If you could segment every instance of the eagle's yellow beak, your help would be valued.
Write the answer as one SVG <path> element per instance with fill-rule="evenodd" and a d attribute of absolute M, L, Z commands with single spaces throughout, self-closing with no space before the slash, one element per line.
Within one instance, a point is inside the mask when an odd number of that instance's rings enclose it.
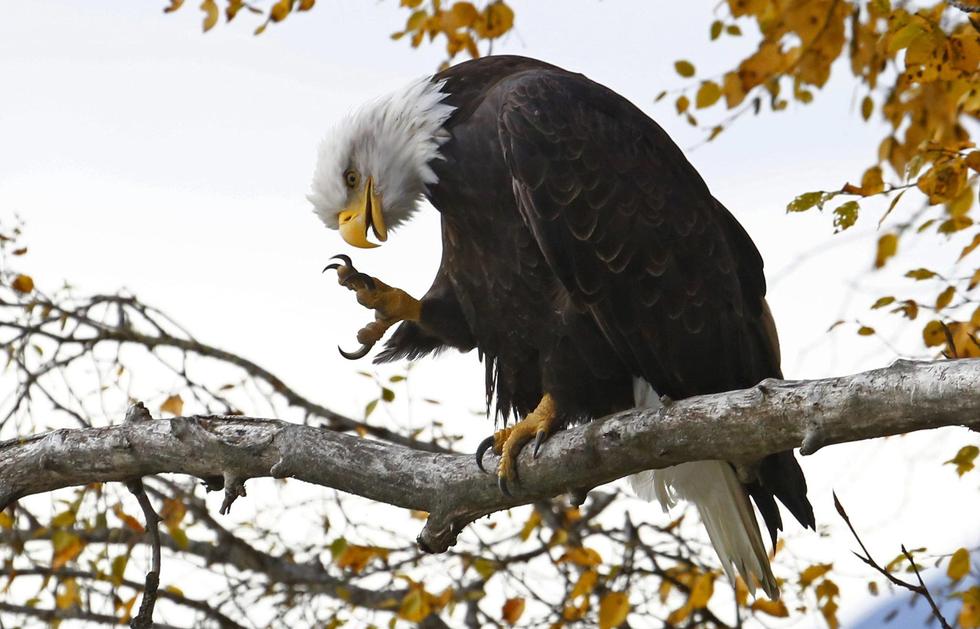
<path fill-rule="evenodd" d="M 344 240 L 351 245 L 361 248 L 372 248 L 380 246 L 369 241 L 367 236 L 369 227 L 373 232 L 376 238 L 383 243 L 387 238 L 387 232 L 383 215 L 381 197 L 375 193 L 372 177 L 368 177 L 366 184 L 360 194 L 338 215 L 339 231 Z"/>

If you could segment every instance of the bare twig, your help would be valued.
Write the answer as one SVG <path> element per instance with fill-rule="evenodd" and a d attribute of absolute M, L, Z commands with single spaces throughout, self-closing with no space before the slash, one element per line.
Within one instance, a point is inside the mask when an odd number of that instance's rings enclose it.
<path fill-rule="evenodd" d="M 839 514 L 845 522 L 862 550 L 863 554 L 854 553 L 861 561 L 881 574 L 892 583 L 924 597 L 930 606 L 933 614 L 938 620 L 943 629 L 953 629 L 943 616 L 921 577 L 913 557 L 903 544 L 901 548 L 903 554 L 910 564 L 919 582 L 918 586 L 898 578 L 885 568 L 881 566 L 873 559 L 851 523 L 847 514 L 835 493 L 833 495 L 835 507 Z"/>

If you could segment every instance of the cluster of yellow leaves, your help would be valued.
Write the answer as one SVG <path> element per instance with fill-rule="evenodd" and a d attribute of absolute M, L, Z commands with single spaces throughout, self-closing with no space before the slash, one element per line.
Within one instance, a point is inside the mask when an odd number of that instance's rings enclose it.
<path fill-rule="evenodd" d="M 891 204 L 880 219 L 880 226 L 909 189 L 920 191 L 930 210 L 917 226 L 905 220 L 879 237 L 873 267 L 882 268 L 898 254 L 902 238 L 929 230 L 948 237 L 978 225 L 971 214 L 977 196 L 976 185 L 980 175 L 980 153 L 971 139 L 969 123 L 980 115 L 980 23 L 942 2 L 915 11 L 903 3 L 879 0 L 727 0 L 732 24 L 715 21 L 709 29 L 712 41 L 724 33 L 739 35 L 742 29 L 730 29 L 740 20 L 753 20 L 761 36 L 756 50 L 718 79 L 695 80 L 693 106 L 701 110 L 723 102 L 728 109 L 740 109 L 728 121 L 750 108 L 758 112 L 766 101 L 774 112 L 784 109 L 790 99 L 805 105 L 813 100 L 813 90 L 826 85 L 834 61 L 843 56 L 849 59 L 850 71 L 867 90 L 860 101 L 860 114 L 867 122 L 877 110 L 891 129 L 878 147 L 877 161 L 865 170 L 858 185 L 847 183 L 839 190 L 801 193 L 786 209 L 791 212 L 820 208 L 840 195 L 854 196 L 833 209 L 834 230 L 844 231 L 858 222 L 861 199 L 875 195 L 891 195 Z M 947 313 L 947 320 L 926 323 L 922 333 L 929 348 L 944 345 L 949 356 L 980 356 L 977 338 L 979 315 L 965 321 Z M 980 266 L 970 277 L 940 285 L 932 310 L 956 312 L 980 282 Z M 675 102 L 676 110 L 695 126 L 690 95 L 682 93 Z M 905 299 L 892 310 L 912 320 L 918 314 L 919 304 Z M 689 60 L 676 61 L 675 70 L 684 78 L 696 78 L 696 68 Z M 980 246 L 979 229 L 960 253 L 958 264 Z M 875 333 L 870 326 L 859 326 L 858 333 L 867 337 Z M 709 141 L 724 129 L 721 125 L 710 127 Z M 890 183 L 884 168 L 888 167 L 898 182 Z"/>
<path fill-rule="evenodd" d="M 838 629 L 839 625 L 837 618 L 839 588 L 833 580 L 825 576 L 833 568 L 831 563 L 809 565 L 800 575 L 800 585 L 803 590 L 820 580 L 814 588 L 820 611 L 830 629 Z"/>
<path fill-rule="evenodd" d="M 267 16 L 265 21 L 256 28 L 255 35 L 262 34 L 270 23 L 277 23 L 284 20 L 295 11 L 307 11 L 313 8 L 316 0 L 276 0 L 270 7 L 267 13 L 253 4 L 242 0 L 225 0 L 225 6 L 224 11 L 227 22 L 231 22 L 243 8 L 254 14 Z M 207 32 L 217 25 L 221 12 L 217 0 L 202 0 L 199 8 L 204 13 L 203 24 L 203 31 Z M 169 0 L 169 5 L 164 9 L 164 13 L 171 13 L 181 8 L 186 0 Z"/>
<path fill-rule="evenodd" d="M 397 40 L 408 35 L 412 47 L 418 47 L 426 37 L 431 42 L 441 35 L 446 38 L 446 49 L 450 60 L 464 50 L 473 58 L 479 57 L 478 41 L 489 41 L 500 37 L 512 29 L 514 22 L 514 11 L 502 0 L 496 0 L 479 9 L 472 2 L 460 1 L 444 7 L 441 0 L 430 0 L 424 8 L 422 0 L 401 0 L 400 5 L 412 10 L 404 29 L 393 34 L 392 38 Z"/>

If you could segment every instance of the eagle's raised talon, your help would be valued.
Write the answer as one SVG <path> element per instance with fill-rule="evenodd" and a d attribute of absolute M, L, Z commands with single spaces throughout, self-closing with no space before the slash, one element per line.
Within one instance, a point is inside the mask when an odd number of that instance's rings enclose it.
<path fill-rule="evenodd" d="M 373 344 L 368 345 L 366 344 L 354 352 L 348 353 L 338 346 L 338 350 L 341 355 L 346 359 L 351 360 L 356 360 L 364 357 L 373 348 Z"/>
<path fill-rule="evenodd" d="M 376 290 L 376 285 L 373 277 L 362 272 L 357 271 L 350 267 L 352 271 L 340 279 L 340 284 L 352 290 L 356 290 L 356 287 L 351 286 L 352 282 L 361 281 L 370 290 Z"/>
<path fill-rule="evenodd" d="M 337 254 L 331 257 L 331 259 L 339 259 L 343 262 L 345 266 L 353 268 L 353 264 L 351 259 L 348 255 L 344 254 Z"/>

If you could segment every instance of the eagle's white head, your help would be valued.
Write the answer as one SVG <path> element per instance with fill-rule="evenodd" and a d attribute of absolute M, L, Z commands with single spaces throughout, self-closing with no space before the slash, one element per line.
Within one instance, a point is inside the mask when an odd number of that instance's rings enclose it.
<path fill-rule="evenodd" d="M 407 220 L 415 211 L 428 186 L 438 182 L 430 163 L 440 157 L 439 148 L 450 136 L 442 127 L 455 108 L 444 103 L 443 83 L 425 79 L 413 83 L 403 90 L 369 103 L 345 119 L 330 132 L 320 145 L 311 191 L 307 198 L 312 202 L 315 212 L 330 229 L 337 229 L 349 244 L 366 248 L 378 246 L 367 239 L 371 230 L 378 241 L 386 241 L 387 232 Z"/>

